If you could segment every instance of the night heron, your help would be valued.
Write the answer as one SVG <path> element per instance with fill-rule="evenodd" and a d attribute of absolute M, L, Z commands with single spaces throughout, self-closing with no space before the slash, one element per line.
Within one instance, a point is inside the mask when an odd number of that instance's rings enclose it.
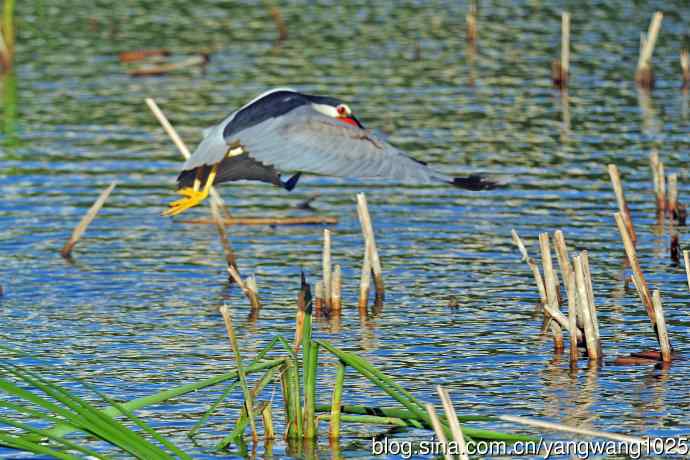
<path fill-rule="evenodd" d="M 219 124 L 206 130 L 203 139 L 191 157 L 186 161 L 178 178 L 178 193 L 185 197 L 170 204 L 164 215 L 172 216 L 198 204 L 206 198 L 212 185 L 235 180 L 256 180 L 271 183 L 289 190 L 294 188 L 302 172 L 316 173 L 322 175 L 394 179 L 399 182 L 422 184 L 445 183 L 471 190 L 491 189 L 495 184 L 475 175 L 461 178 L 454 178 L 429 168 L 424 162 L 415 159 L 384 141 L 362 125 L 346 104 L 336 98 L 304 94 L 293 90 L 280 88 L 262 94 L 226 118 Z M 282 181 L 281 171 L 296 172 L 288 180 Z"/>

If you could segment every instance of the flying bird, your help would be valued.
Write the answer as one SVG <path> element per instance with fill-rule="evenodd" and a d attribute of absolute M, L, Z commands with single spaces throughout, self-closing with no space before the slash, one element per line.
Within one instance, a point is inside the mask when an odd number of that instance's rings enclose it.
<path fill-rule="evenodd" d="M 436 171 L 388 143 L 363 126 L 344 102 L 332 97 L 305 94 L 289 89 L 279 88 L 263 93 L 213 127 L 205 130 L 203 140 L 185 163 L 177 179 L 178 192 L 183 198 L 171 203 L 163 215 L 170 216 L 178 214 L 202 202 L 208 196 L 211 185 L 238 180 L 255 180 L 270 183 L 290 191 L 295 187 L 302 173 L 313 173 L 321 175 L 394 179 L 399 182 L 422 184 L 446 183 L 469 190 L 480 190 L 494 188 L 495 184 L 476 175 L 460 178 L 455 178 Z M 281 172 L 291 171 L 295 174 L 284 181 Z"/>

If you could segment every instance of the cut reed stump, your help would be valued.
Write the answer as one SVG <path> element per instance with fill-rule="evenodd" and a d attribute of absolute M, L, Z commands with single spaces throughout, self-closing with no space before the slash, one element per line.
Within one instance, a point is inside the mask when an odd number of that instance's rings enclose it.
<path fill-rule="evenodd" d="M 467 37 L 466 36 L 467 41 L 471 48 L 475 49 L 477 41 L 477 6 L 475 1 L 470 3 L 468 12 L 466 15 Z"/>
<path fill-rule="evenodd" d="M 99 211 L 105 203 L 112 191 L 116 186 L 116 182 L 112 182 L 100 195 L 83 217 L 79 223 L 74 229 L 70 238 L 60 251 L 61 256 L 66 259 L 70 259 L 72 251 L 84 233 Z"/>
<path fill-rule="evenodd" d="M 562 12 L 561 23 L 562 28 L 561 39 L 561 52 L 560 61 L 555 59 L 552 63 L 552 79 L 554 87 L 562 89 L 566 89 L 568 85 L 569 77 L 570 42 L 570 14 L 567 12 Z"/>
<path fill-rule="evenodd" d="M 373 274 L 375 290 L 376 294 L 375 299 L 375 306 L 378 310 L 382 307 L 385 295 L 385 291 L 382 274 L 381 264 L 376 244 L 372 221 L 369 212 L 366 197 L 363 193 L 357 193 L 357 209 L 360 222 L 365 243 L 365 250 L 369 256 L 369 260 Z"/>
<path fill-rule="evenodd" d="M 338 313 L 341 311 L 342 307 L 341 291 L 342 289 L 342 273 L 341 266 L 337 263 L 334 267 L 331 280 L 331 307 L 332 311 Z"/>
<path fill-rule="evenodd" d="M 275 6 L 271 6 L 270 13 L 277 31 L 278 32 L 278 36 L 274 45 L 276 47 L 281 46 L 288 38 L 288 29 L 284 20 L 281 12 L 279 8 Z"/>
<path fill-rule="evenodd" d="M 331 249 L 331 233 L 329 229 L 324 229 L 323 236 L 322 268 L 322 277 L 323 301 L 326 309 L 330 309 L 331 305 L 332 291 L 332 284 L 331 280 L 332 276 Z M 318 287 L 317 289 L 317 299 L 318 297 Z"/>
<path fill-rule="evenodd" d="M 544 272 L 544 281 L 546 293 L 546 303 L 548 307 L 544 307 L 545 315 L 545 319 L 553 333 L 555 352 L 559 353 L 563 351 L 564 347 L 563 337 L 561 329 L 561 325 L 557 323 L 549 312 L 554 312 L 559 310 L 559 281 L 553 267 L 548 233 L 540 233 L 539 236 L 540 249 L 542 258 L 542 265 Z"/>
<path fill-rule="evenodd" d="M 619 210 L 624 219 L 625 226 L 634 244 L 638 240 L 634 228 L 629 207 L 625 198 L 622 184 L 618 168 L 615 164 L 608 164 L 608 170 Z"/>
<path fill-rule="evenodd" d="M 678 186 L 678 175 L 675 173 L 668 176 L 668 209 L 669 217 L 675 221 L 680 226 L 685 226 L 687 215 L 687 207 L 679 201 Z"/>
<path fill-rule="evenodd" d="M 656 12 L 651 20 L 647 34 L 642 33 L 641 38 L 641 48 L 635 75 L 635 80 L 638 86 L 647 90 L 651 90 L 654 86 L 654 77 L 652 67 L 652 57 L 657 38 L 659 33 L 663 16 L 662 12 Z"/>
<path fill-rule="evenodd" d="M 301 343 L 304 327 L 305 316 L 308 315 L 310 318 L 312 314 L 312 298 L 310 285 L 306 282 L 306 278 L 303 271 L 301 274 L 301 280 L 300 289 L 297 300 L 297 308 L 296 323 L 294 347 L 295 353 L 298 351 Z"/>
<path fill-rule="evenodd" d="M 666 193 L 666 182 L 663 162 L 659 158 L 658 152 L 654 149 L 650 154 L 650 166 L 652 174 L 656 200 L 657 216 L 663 216 L 667 208 Z"/>

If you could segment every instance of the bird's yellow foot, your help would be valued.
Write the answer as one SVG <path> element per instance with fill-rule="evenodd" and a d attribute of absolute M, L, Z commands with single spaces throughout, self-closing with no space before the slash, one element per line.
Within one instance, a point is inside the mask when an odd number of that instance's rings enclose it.
<path fill-rule="evenodd" d="M 177 194 L 183 195 L 185 198 L 175 201 L 169 204 L 169 208 L 161 214 L 164 216 L 173 216 L 183 212 L 188 209 L 201 203 L 208 195 L 208 189 L 200 190 L 194 190 L 191 186 L 183 189 L 178 190 Z"/>

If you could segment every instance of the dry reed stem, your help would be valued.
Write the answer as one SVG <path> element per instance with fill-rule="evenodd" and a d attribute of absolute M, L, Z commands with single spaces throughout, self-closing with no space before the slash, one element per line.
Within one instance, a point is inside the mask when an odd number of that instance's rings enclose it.
<path fill-rule="evenodd" d="M 311 300 L 312 302 L 310 286 L 306 281 L 303 271 L 301 274 L 301 280 L 300 289 L 297 300 L 297 305 L 296 324 L 294 348 L 295 353 L 299 351 L 299 347 L 301 343 L 303 333 L 305 316 L 307 311 L 311 311 Z"/>
<path fill-rule="evenodd" d="M 550 312 L 559 310 L 558 290 L 559 290 L 558 280 L 553 269 L 548 233 L 539 233 L 539 239 L 542 261 L 542 265 L 544 272 L 544 282 L 546 290 L 546 295 L 547 303 L 549 308 L 544 310 L 546 316 Z M 556 325 L 552 322 L 550 327 L 554 334 L 554 346 L 556 351 L 563 350 L 563 339 L 560 325 Z"/>
<path fill-rule="evenodd" d="M 475 2 L 471 2 L 470 4 L 468 13 L 466 14 L 467 36 L 467 41 L 473 49 L 476 45 L 477 39 L 477 7 Z"/>
<path fill-rule="evenodd" d="M 549 327 L 553 335 L 554 345 L 554 352 L 557 354 L 561 354 L 564 350 L 564 339 L 561 327 L 557 321 L 550 321 Z"/>
<path fill-rule="evenodd" d="M 668 176 L 668 212 L 671 217 L 675 217 L 678 207 L 678 199 L 677 178 L 677 174 L 673 173 Z"/>
<path fill-rule="evenodd" d="M 288 30 L 280 10 L 277 6 L 272 6 L 270 12 L 275 26 L 278 33 L 278 37 L 276 41 L 276 45 L 282 44 L 288 37 Z"/>
<path fill-rule="evenodd" d="M 166 49 L 142 49 L 138 50 L 120 52 L 118 56 L 120 61 L 124 63 L 140 61 L 150 57 L 166 57 L 170 55 L 170 51 Z"/>
<path fill-rule="evenodd" d="M 623 442 L 629 444 L 634 444 L 644 446 L 648 444 L 649 440 L 648 438 L 633 437 L 614 433 L 585 429 L 587 428 L 572 427 L 565 425 L 533 419 L 525 417 L 504 415 L 496 417 L 503 421 L 543 429 L 577 434 L 593 438 L 598 438 L 609 439 Z M 679 449 L 674 449 L 675 453 Z"/>
<path fill-rule="evenodd" d="M 659 158 L 658 151 L 654 150 L 650 154 L 650 167 L 652 172 L 655 194 L 656 198 L 657 214 L 663 215 L 666 209 L 666 190 L 664 168 L 663 163 Z"/>
<path fill-rule="evenodd" d="M 682 79 L 683 83 L 682 88 L 687 89 L 690 85 L 690 59 L 688 49 L 683 49 L 680 54 L 680 61 L 682 73 Z"/>
<path fill-rule="evenodd" d="M 246 288 L 249 292 L 249 299 L 253 309 L 257 310 L 261 308 L 260 302 L 258 296 L 258 289 L 255 276 L 253 275 L 246 278 L 245 283 Z"/>
<path fill-rule="evenodd" d="M 96 201 L 91 206 L 78 224 L 74 229 L 70 238 L 60 251 L 61 256 L 66 259 L 70 258 L 73 249 L 108 198 L 112 191 L 117 186 L 116 182 L 112 182 L 100 195 Z"/>
<path fill-rule="evenodd" d="M 533 274 L 538 290 L 542 306 L 547 305 L 547 297 L 543 279 L 535 260 L 529 256 L 524 244 L 515 230 L 511 231 L 513 243 L 518 247 L 522 257 L 522 260 L 527 262 Z"/>
<path fill-rule="evenodd" d="M 252 309 L 256 310 L 260 309 L 260 304 L 256 292 L 249 287 L 246 282 L 242 280 L 240 276 L 235 267 L 231 266 L 227 268 L 228 272 L 237 285 L 239 286 L 250 303 Z M 248 282 L 252 278 L 247 278 Z M 253 285 L 255 286 L 255 281 L 253 281 Z"/>
<path fill-rule="evenodd" d="M 589 299 L 582 260 L 582 256 L 575 256 L 573 262 L 575 273 L 575 282 L 578 293 L 578 307 L 583 319 L 585 332 L 584 336 L 588 357 L 590 360 L 595 362 L 599 360 L 599 347 L 596 340 L 596 334 L 594 328 L 593 321 L 591 317 L 591 310 L 589 306 Z"/>
<path fill-rule="evenodd" d="M 621 213 L 615 213 L 615 218 L 617 226 L 623 242 L 627 258 L 633 273 L 634 284 L 645 307 L 653 326 L 656 326 L 653 303 L 649 289 L 641 269 L 634 245 L 628 233 Z"/>
<path fill-rule="evenodd" d="M 629 207 L 625 198 L 618 168 L 615 164 L 608 164 L 608 170 L 618 205 L 619 211 L 623 216 L 625 220 L 626 227 L 633 241 L 636 242 L 637 238 L 634 228 Z"/>
<path fill-rule="evenodd" d="M 367 249 L 366 243 L 365 247 L 361 271 L 359 291 L 359 296 L 358 307 L 361 320 L 362 319 L 366 318 L 368 313 L 367 312 L 369 292 L 371 281 L 371 270 L 370 253 Z"/>
<path fill-rule="evenodd" d="M 385 290 L 383 281 L 381 264 L 376 244 L 372 221 L 369 212 L 366 197 L 364 193 L 357 193 L 357 209 L 365 241 L 365 246 L 369 254 L 371 267 L 373 272 L 374 282 L 376 294 L 375 303 L 376 306 L 382 306 L 385 296 Z"/>
<path fill-rule="evenodd" d="M 201 55 L 192 56 L 178 62 L 169 63 L 157 65 L 150 65 L 134 69 L 129 69 L 128 74 L 133 77 L 152 76 L 162 75 L 185 68 L 201 66 L 205 66 L 209 61 L 208 55 L 204 54 L 199 54 Z"/>
<path fill-rule="evenodd" d="M 264 440 L 270 440 L 275 439 L 275 435 L 272 416 L 272 408 L 270 402 L 264 404 L 263 408 L 261 411 L 264 429 Z"/>
<path fill-rule="evenodd" d="M 342 276 L 341 267 L 339 264 L 335 264 L 332 275 L 331 284 L 331 308 L 333 311 L 340 312 L 342 308 L 341 291 Z"/>
<path fill-rule="evenodd" d="M 690 289 L 690 251 L 688 250 L 684 250 L 683 253 L 684 260 L 687 279 L 689 291 Z"/>
<path fill-rule="evenodd" d="M 327 216 L 304 216 L 302 217 L 288 217 L 284 218 L 276 217 L 245 217 L 241 218 L 227 217 L 223 218 L 223 224 L 227 226 L 232 225 L 246 225 L 250 226 L 255 225 L 311 225 L 334 224 L 338 223 L 337 217 Z M 189 220 L 180 220 L 179 223 L 201 225 L 215 224 L 214 220 L 206 219 L 193 219 Z"/>
<path fill-rule="evenodd" d="M 562 12 L 562 30 L 561 53 L 561 65 L 562 71 L 566 81 L 566 87 L 569 74 L 570 48 L 570 14 L 567 12 Z"/>
<path fill-rule="evenodd" d="M 330 308 L 332 301 L 332 294 L 331 273 L 332 269 L 331 254 L 331 233 L 329 229 L 324 229 L 323 234 L 323 243 L 322 264 L 323 278 L 322 282 L 323 290 L 323 298 L 326 308 Z"/>
<path fill-rule="evenodd" d="M 192 155 L 189 150 L 167 118 L 153 98 L 146 98 L 145 101 L 151 111 L 163 128 L 166 133 L 171 139 L 184 158 L 187 159 Z M 215 188 L 212 185 L 209 192 L 212 200 L 214 200 L 226 219 L 230 218 L 230 216 L 221 197 Z"/>
<path fill-rule="evenodd" d="M 436 388 L 441 399 L 445 414 L 454 440 L 459 451 L 459 460 L 469 460 L 467 448 L 458 417 L 448 391 L 439 385 Z"/>
<path fill-rule="evenodd" d="M 211 201 L 211 209 L 213 220 L 216 226 L 224 253 L 226 261 L 228 267 L 233 267 L 239 274 L 236 258 L 231 244 L 228 237 L 226 230 L 219 212 L 218 207 L 215 201 Z"/>
<path fill-rule="evenodd" d="M 561 29 L 562 29 L 561 38 L 561 54 L 560 61 L 556 60 L 552 61 L 552 79 L 554 86 L 563 90 L 567 88 L 568 84 L 569 76 L 570 44 L 570 14 L 567 12 L 562 12 Z"/>
<path fill-rule="evenodd" d="M 231 349 L 234 352 L 236 361 L 238 375 L 242 386 L 245 399 L 245 406 L 248 416 L 252 433 L 252 438 L 255 445 L 258 441 L 258 437 L 255 422 L 253 408 L 253 399 L 246 383 L 246 376 L 242 362 L 239 348 L 237 338 L 234 331 L 231 314 L 227 306 L 223 305 L 219 309 L 223 317 Z"/>
<path fill-rule="evenodd" d="M 316 283 L 315 290 L 314 309 L 317 314 L 323 309 L 325 305 L 324 298 L 324 288 L 323 281 L 321 280 Z"/>
<path fill-rule="evenodd" d="M 585 279 L 587 291 L 589 309 L 595 333 L 595 338 L 600 347 L 600 337 L 598 319 L 595 301 L 593 293 L 593 287 L 589 262 L 588 251 L 584 250 L 581 253 L 581 262 L 583 266 L 583 271 Z"/>
<path fill-rule="evenodd" d="M 652 69 L 651 61 L 653 53 L 663 17 L 662 12 L 656 12 L 651 20 L 647 34 L 642 36 L 641 41 L 641 49 L 636 71 L 635 76 L 635 80 L 640 87 L 647 89 L 651 89 L 654 85 L 654 79 Z"/>
<path fill-rule="evenodd" d="M 566 280 L 566 284 L 568 292 L 568 329 L 570 340 L 569 344 L 570 358 L 571 364 L 577 361 L 579 357 L 578 343 L 577 334 L 578 330 L 577 325 L 577 303 L 575 273 L 571 270 Z"/>
<path fill-rule="evenodd" d="M 654 308 L 659 339 L 660 350 L 663 362 L 671 362 L 672 358 L 672 351 L 666 324 L 659 290 L 653 290 L 653 298 Z"/>
<path fill-rule="evenodd" d="M 426 410 L 431 420 L 433 429 L 434 429 L 437 439 L 444 447 L 444 456 L 445 460 L 453 460 L 453 456 L 449 452 L 448 446 L 448 442 L 446 437 L 440 420 L 432 404 L 425 404 Z"/>

